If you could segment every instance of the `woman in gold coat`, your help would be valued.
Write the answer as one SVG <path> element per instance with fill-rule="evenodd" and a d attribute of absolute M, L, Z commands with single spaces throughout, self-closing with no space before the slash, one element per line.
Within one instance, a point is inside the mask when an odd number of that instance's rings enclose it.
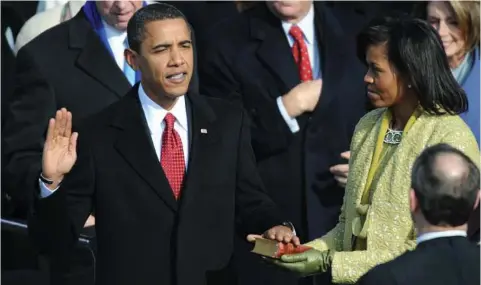
<path fill-rule="evenodd" d="M 468 107 L 466 95 L 451 73 L 442 44 L 435 30 L 424 21 L 406 17 L 375 19 L 358 37 L 358 54 L 368 68 L 365 78 L 369 98 L 376 109 L 363 117 L 357 125 L 351 145 L 350 168 L 343 205 L 337 226 L 324 236 L 308 243 L 313 249 L 300 254 L 286 255 L 274 264 L 307 276 L 330 271 L 333 283 L 349 284 L 354 283 L 372 267 L 390 260 L 415 247 L 416 235 L 410 213 L 409 203 L 410 175 L 414 160 L 426 147 L 439 143 L 447 143 L 461 150 L 479 166 L 480 154 L 476 140 L 470 129 L 458 115 L 466 111 Z"/>

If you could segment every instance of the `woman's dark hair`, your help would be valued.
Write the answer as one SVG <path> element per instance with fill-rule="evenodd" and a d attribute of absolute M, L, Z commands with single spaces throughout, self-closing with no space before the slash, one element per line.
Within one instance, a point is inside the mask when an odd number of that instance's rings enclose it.
<path fill-rule="evenodd" d="M 453 115 L 465 112 L 468 108 L 467 96 L 452 74 L 440 39 L 436 31 L 425 21 L 403 14 L 379 18 L 373 20 L 361 32 L 357 38 L 357 54 L 361 61 L 365 62 L 365 57 L 369 47 L 382 45 L 386 46 L 388 60 L 401 78 L 410 84 L 417 95 L 420 104 L 428 114 L 439 115 L 447 113 Z"/>

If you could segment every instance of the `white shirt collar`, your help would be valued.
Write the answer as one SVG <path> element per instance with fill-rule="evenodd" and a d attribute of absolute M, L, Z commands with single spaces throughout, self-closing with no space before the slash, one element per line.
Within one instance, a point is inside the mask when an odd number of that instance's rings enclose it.
<path fill-rule="evenodd" d="M 170 111 L 166 110 L 149 98 L 145 92 L 141 84 L 139 84 L 138 92 L 141 105 L 144 111 L 149 129 L 152 134 L 161 134 L 163 130 L 164 119 L 167 113 L 171 113 L 176 119 L 175 125 L 176 124 L 187 132 L 188 128 L 187 111 L 185 101 L 185 96 L 179 97 L 176 103 Z"/>
<path fill-rule="evenodd" d="M 311 5 L 308 13 L 297 25 L 302 31 L 307 44 L 314 44 L 315 40 L 315 33 L 314 12 L 314 8 L 312 3 Z M 286 22 L 282 22 L 282 26 L 284 31 L 286 35 L 289 35 L 289 31 L 291 28 L 293 24 L 291 23 Z"/>
<path fill-rule="evenodd" d="M 422 242 L 438 238 L 447 237 L 462 236 L 466 237 L 467 235 L 468 234 L 464 231 L 460 230 L 446 230 L 448 231 L 443 231 L 435 232 L 425 233 L 417 237 L 417 244 L 418 244 Z"/>

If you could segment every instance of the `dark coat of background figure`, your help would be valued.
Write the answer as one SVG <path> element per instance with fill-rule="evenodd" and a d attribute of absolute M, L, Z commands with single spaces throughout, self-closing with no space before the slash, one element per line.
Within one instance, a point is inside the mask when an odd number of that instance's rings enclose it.
<path fill-rule="evenodd" d="M 1 46 L 1 97 L 2 104 L 1 109 L 1 125 L 3 129 L 5 119 L 7 111 L 8 102 L 10 99 L 14 89 L 15 83 L 15 64 L 16 60 L 15 55 L 7 40 L 7 30 L 10 29 L 12 37 L 15 38 L 25 21 L 19 13 L 6 1 L 1 1 L 1 15 L 2 19 L 1 24 L 1 31 L 2 35 Z M 13 211 L 8 203 L 6 203 L 9 198 L 2 190 L 2 216 L 10 214 Z M 4 150 L 2 146 L 2 167 L 7 162 L 4 160 L 5 156 L 3 154 Z"/>
<path fill-rule="evenodd" d="M 468 230 L 467 232 L 468 238 L 471 242 L 478 243 L 480 242 L 480 207 L 478 204 L 478 206 L 474 211 L 471 216 L 470 220 L 468 222 Z"/>
<path fill-rule="evenodd" d="M 247 117 L 241 108 L 232 103 L 191 93 L 186 97 L 189 123 L 189 161 L 180 201 L 175 199 L 154 149 L 137 93 L 137 84 L 122 100 L 89 119 L 79 128 L 78 157 L 76 164 L 57 191 L 47 198 L 35 200 L 29 224 L 33 238 L 47 251 L 61 252 L 73 242 L 90 211 L 94 209 L 96 214 L 98 251 L 97 258 L 96 284 L 165 284 L 188 285 L 235 284 L 235 275 L 225 273 L 232 256 L 235 226 L 240 225 L 242 234 L 263 231 L 284 222 L 277 208 L 263 191 L 251 146 Z"/>
<path fill-rule="evenodd" d="M 14 85 L 15 63 L 15 56 L 11 48 L 8 43 L 6 35 L 7 29 L 11 30 L 13 39 L 15 39 L 18 33 L 25 22 L 22 16 L 15 9 L 9 1 L 1 1 L 1 13 L 2 19 L 1 24 L 2 40 L 1 45 L 2 49 L 1 66 L 1 82 L 2 116 L 1 122 L 3 127 L 3 125 L 7 103 L 5 104 L 9 99 L 13 91 Z"/>
<path fill-rule="evenodd" d="M 464 237 L 446 237 L 444 238 L 438 238 L 420 243 L 415 250 L 404 254 L 392 261 L 381 265 L 373 269 L 360 279 L 358 285 L 383 285 L 387 284 L 406 285 L 468 285 L 480 284 L 480 261 L 479 248 L 474 244 Z"/>
<path fill-rule="evenodd" d="M 37 11 L 39 1 L 20 1 L 11 0 L 7 1 L 1 1 L 1 3 L 2 9 L 6 7 L 13 10 L 9 10 L 9 11 L 14 13 L 21 18 L 22 22 L 24 23 L 38 12 Z"/>
<path fill-rule="evenodd" d="M 22 285 L 33 284 L 44 285 L 49 284 L 48 272 L 39 270 L 39 263 L 35 251 L 29 243 L 27 233 L 6 229 L 2 225 L 1 240 L 2 245 L 1 284 L 15 284 Z M 7 112 L 8 102 L 12 96 L 15 85 L 15 65 L 16 59 L 13 51 L 7 40 L 6 31 L 10 29 L 13 40 L 15 39 L 22 26 L 29 17 L 35 13 L 36 6 L 38 1 L 1 1 L 1 24 L 2 38 L 1 43 L 2 47 L 1 64 L 1 124 L 3 128 Z M 1 214 L 2 218 L 11 216 L 14 210 L 11 200 L 2 187 L 2 201 Z M 4 147 L 2 147 L 2 168 L 6 163 L 4 153 Z M 2 182 L 9 177 L 2 176 Z"/>
<path fill-rule="evenodd" d="M 408 14 L 412 12 L 417 2 L 415 1 L 328 1 L 327 5 L 333 8 L 333 12 L 337 17 L 344 30 L 354 35 L 360 32 L 370 20 L 378 16 L 382 16 L 386 14 L 395 14 L 404 13 Z"/>
<path fill-rule="evenodd" d="M 8 112 L 4 128 L 2 131 L 4 151 L 8 162 L 4 169 L 8 179 L 2 185 L 15 200 L 19 201 L 18 206 L 26 206 L 25 200 L 36 186 L 41 168 L 41 157 L 49 118 L 54 117 L 56 110 L 62 107 L 68 108 L 74 115 L 74 123 L 79 121 L 101 110 L 112 103 L 118 101 L 131 87 L 125 76 L 93 30 L 81 10 L 74 18 L 55 27 L 40 35 L 20 50 L 17 56 L 16 88 L 7 108 Z M 19 216 L 24 216 L 24 208 L 19 208 Z"/>
<path fill-rule="evenodd" d="M 272 15 L 263 3 L 244 12 L 242 16 L 224 21 L 211 31 L 210 46 L 199 55 L 203 60 L 199 75 L 201 93 L 207 95 L 241 102 L 252 119 L 252 143 L 256 156 L 258 168 L 269 195 L 294 224 L 302 242 L 324 235 L 336 224 L 344 192 L 337 184 L 328 168 L 344 161 L 340 157 L 340 153 L 349 149 L 351 137 L 356 124 L 365 112 L 366 99 L 363 76 L 366 69 L 356 57 L 354 35 L 344 33 L 335 14 L 321 2 L 314 2 L 316 31 L 320 50 L 323 85 L 322 95 L 315 110 L 309 114 L 304 114 L 297 118 L 300 128 L 299 132 L 292 134 L 277 108 L 276 98 L 286 93 L 300 83 L 298 71 L 280 21 Z M 258 258 L 247 251 L 252 247 L 239 240 L 239 273 L 245 284 L 294 284 L 297 278 L 293 274 L 285 273 L 261 264 Z"/>
<path fill-rule="evenodd" d="M 38 179 L 41 168 L 41 157 L 49 118 L 54 117 L 56 110 L 62 107 L 68 108 L 74 115 L 75 123 L 101 110 L 122 97 L 131 87 L 125 76 L 93 30 L 81 11 L 73 18 L 43 33 L 22 48 L 17 55 L 16 62 L 15 88 L 8 104 L 5 108 L 7 112 L 2 133 L 2 145 L 6 163 L 2 168 L 2 190 L 12 197 L 13 218 L 25 219 L 29 200 L 38 185 Z M 77 254 L 72 254 L 69 261 L 51 258 L 52 284 L 77 284 L 81 285 L 93 283 L 93 267 L 73 266 Z"/>

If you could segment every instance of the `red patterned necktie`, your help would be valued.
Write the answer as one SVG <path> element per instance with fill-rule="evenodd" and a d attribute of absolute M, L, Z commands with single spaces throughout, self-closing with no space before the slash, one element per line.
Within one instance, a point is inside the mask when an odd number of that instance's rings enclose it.
<path fill-rule="evenodd" d="M 296 63 L 298 67 L 299 71 L 300 78 L 302 82 L 309 81 L 313 79 L 312 72 L 307 46 L 304 40 L 302 30 L 298 26 L 294 25 L 290 29 L 289 33 L 294 39 L 294 44 L 292 48 L 292 52 Z"/>
<path fill-rule="evenodd" d="M 172 189 L 174 195 L 177 200 L 179 198 L 185 171 L 185 162 L 181 138 L 174 128 L 175 117 L 169 112 L 165 117 L 165 126 L 162 137 L 161 160 L 161 165 Z"/>

